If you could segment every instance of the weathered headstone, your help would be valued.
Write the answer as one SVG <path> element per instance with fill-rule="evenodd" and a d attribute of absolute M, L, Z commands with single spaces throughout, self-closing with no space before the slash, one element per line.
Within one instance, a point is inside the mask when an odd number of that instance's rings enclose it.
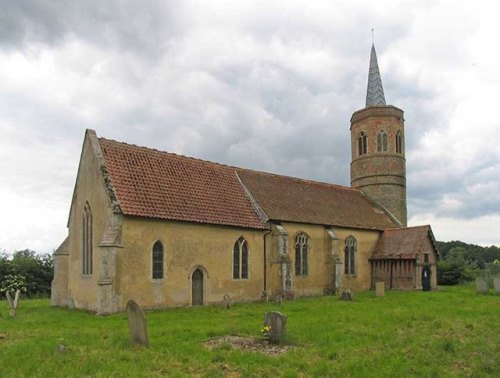
<path fill-rule="evenodd" d="M 276 305 L 280 306 L 283 302 L 284 299 L 282 295 L 278 295 L 275 297 L 275 301 Z"/>
<path fill-rule="evenodd" d="M 352 301 L 354 298 L 354 294 L 351 288 L 343 288 L 341 292 L 341 294 L 340 299 L 343 300 L 348 301 Z"/>
<path fill-rule="evenodd" d="M 376 297 L 384 297 L 385 295 L 385 282 L 376 282 L 375 286 L 376 292 Z"/>
<path fill-rule="evenodd" d="M 494 285 L 494 289 L 496 294 L 500 294 L 500 274 L 495 276 L 493 281 Z"/>
<path fill-rule="evenodd" d="M 132 343 L 136 345 L 149 346 L 149 341 L 147 329 L 147 324 L 145 316 L 143 310 L 139 306 L 134 300 L 129 300 L 126 307 L 126 311 L 128 316 L 128 322 L 131 339 Z"/>
<path fill-rule="evenodd" d="M 223 297 L 223 306 L 228 309 L 232 308 L 231 307 L 231 299 L 230 295 L 226 293 Z"/>
<path fill-rule="evenodd" d="M 14 318 L 15 316 L 16 318 L 16 310 L 19 302 L 20 294 L 21 293 L 20 290 L 17 290 L 15 294 L 15 296 L 13 300 L 10 293 L 11 292 L 6 291 L 6 295 L 10 310 L 9 311 L 10 317 Z"/>
<path fill-rule="evenodd" d="M 264 321 L 264 326 L 270 327 L 269 333 L 269 341 L 274 344 L 278 344 L 282 342 L 286 333 L 286 329 L 287 317 L 280 312 L 272 311 L 274 312 L 269 312 L 265 314 Z"/>
<path fill-rule="evenodd" d="M 475 283 L 476 293 L 481 294 L 487 294 L 488 292 L 488 284 L 486 279 L 482 277 L 478 277 L 475 279 Z"/>

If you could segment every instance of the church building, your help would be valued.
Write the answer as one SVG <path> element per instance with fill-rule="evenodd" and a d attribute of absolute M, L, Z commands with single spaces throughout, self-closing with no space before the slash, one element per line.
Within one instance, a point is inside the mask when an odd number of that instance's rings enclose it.
<path fill-rule="evenodd" d="M 372 45 L 365 109 L 357 110 L 351 117 L 351 187 L 347 187 L 225 165 L 98 137 L 93 130 L 86 130 L 68 221 L 68 236 L 55 253 L 54 279 L 52 285 L 52 304 L 90 310 L 100 315 L 122 311 L 130 298 L 146 308 L 159 308 L 220 303 L 227 293 L 234 301 L 252 301 L 282 296 L 289 298 L 338 293 L 341 289 L 368 290 L 383 280 L 387 289 L 431 290 L 436 288 L 436 264 L 438 252 L 430 226 L 407 227 L 404 117 L 402 109 L 386 104 L 375 49 Z"/>

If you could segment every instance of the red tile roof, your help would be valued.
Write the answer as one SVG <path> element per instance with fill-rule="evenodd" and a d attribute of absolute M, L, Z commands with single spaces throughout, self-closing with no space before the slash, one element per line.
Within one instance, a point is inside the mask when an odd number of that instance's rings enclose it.
<path fill-rule="evenodd" d="M 419 254 L 426 238 L 431 238 L 431 242 L 435 249 L 436 253 L 438 253 L 435 241 L 431 229 L 429 225 L 395 229 L 386 229 L 379 240 L 372 255 L 371 259 L 415 259 Z"/>
<path fill-rule="evenodd" d="M 242 184 L 243 183 L 261 208 L 271 220 L 286 221 L 382 230 L 386 228 L 396 226 L 385 212 L 368 199 L 358 190 L 340 186 L 238 168 L 100 138 L 99 142 L 105 159 L 108 173 L 122 212 L 127 215 L 260 229 L 266 228 L 265 219 L 261 220 Z"/>
<path fill-rule="evenodd" d="M 118 142 L 99 137 L 100 145 L 105 159 L 109 175 L 122 211 L 126 215 L 233 226 L 261 229 L 265 228 L 239 182 L 234 168 L 218 164 Z"/>
<path fill-rule="evenodd" d="M 358 190 L 342 186 L 300 179 L 261 172 L 246 170 L 237 170 L 240 178 L 269 218 L 273 220 L 340 226 L 381 230 L 390 227 L 395 227 L 395 224 L 382 209 L 369 200 Z"/>

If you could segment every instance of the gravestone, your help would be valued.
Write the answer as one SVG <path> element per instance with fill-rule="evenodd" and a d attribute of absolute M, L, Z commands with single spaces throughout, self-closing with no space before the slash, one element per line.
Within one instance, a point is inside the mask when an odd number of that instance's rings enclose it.
<path fill-rule="evenodd" d="M 475 283 L 476 293 L 481 294 L 487 294 L 488 292 L 488 284 L 486 279 L 482 277 L 478 277 L 475 279 Z"/>
<path fill-rule="evenodd" d="M 6 291 L 6 297 L 9 304 L 9 313 L 12 318 L 16 317 L 16 312 L 19 301 L 20 295 L 20 290 L 17 290 L 15 294 L 14 299 L 12 299 L 10 292 Z"/>
<path fill-rule="evenodd" d="M 126 313 L 127 311 L 129 329 L 132 343 L 135 345 L 149 346 L 149 341 L 147 329 L 147 324 L 145 316 L 143 310 L 139 306 L 134 300 L 129 300 L 126 307 Z"/>
<path fill-rule="evenodd" d="M 500 294 L 500 274 L 495 276 L 493 281 L 494 283 L 494 289 L 496 294 Z"/>
<path fill-rule="evenodd" d="M 384 297 L 385 295 L 385 282 L 376 282 L 375 286 L 376 292 L 376 297 Z"/>
<path fill-rule="evenodd" d="M 264 326 L 270 327 L 269 334 L 269 341 L 274 344 L 278 344 L 282 342 L 286 333 L 286 329 L 287 317 L 281 313 L 276 311 L 272 311 L 274 312 L 269 312 L 265 314 L 264 321 Z"/>
<path fill-rule="evenodd" d="M 282 295 L 278 295 L 275 297 L 275 301 L 276 305 L 280 306 L 283 302 L 284 299 Z"/>
<path fill-rule="evenodd" d="M 341 294 L 340 296 L 340 300 L 348 301 L 352 301 L 354 298 L 354 294 L 351 288 L 342 288 Z"/>
<path fill-rule="evenodd" d="M 230 295 L 226 293 L 223 297 L 223 306 L 228 309 L 232 308 L 231 307 L 231 299 Z"/>

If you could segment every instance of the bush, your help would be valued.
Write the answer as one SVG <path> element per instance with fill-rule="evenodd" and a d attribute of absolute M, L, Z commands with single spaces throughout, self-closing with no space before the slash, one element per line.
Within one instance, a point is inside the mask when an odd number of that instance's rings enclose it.
<path fill-rule="evenodd" d="M 53 258 L 50 254 L 39 255 L 35 252 L 30 250 L 25 250 L 21 251 L 16 251 L 11 259 L 4 253 L 0 254 L 0 286 L 5 287 L 14 285 L 13 277 L 22 278 L 23 282 L 23 294 L 28 297 L 46 297 L 50 296 L 51 282 L 53 278 Z M 5 296 L 5 292 L 1 290 L 0 295 L 1 297 Z"/>
<path fill-rule="evenodd" d="M 475 261 L 466 260 L 466 251 L 460 246 L 449 251 L 445 259 L 438 262 L 437 264 L 438 280 L 438 284 L 443 285 L 453 285 L 462 283 L 473 280 L 480 272 Z"/>

